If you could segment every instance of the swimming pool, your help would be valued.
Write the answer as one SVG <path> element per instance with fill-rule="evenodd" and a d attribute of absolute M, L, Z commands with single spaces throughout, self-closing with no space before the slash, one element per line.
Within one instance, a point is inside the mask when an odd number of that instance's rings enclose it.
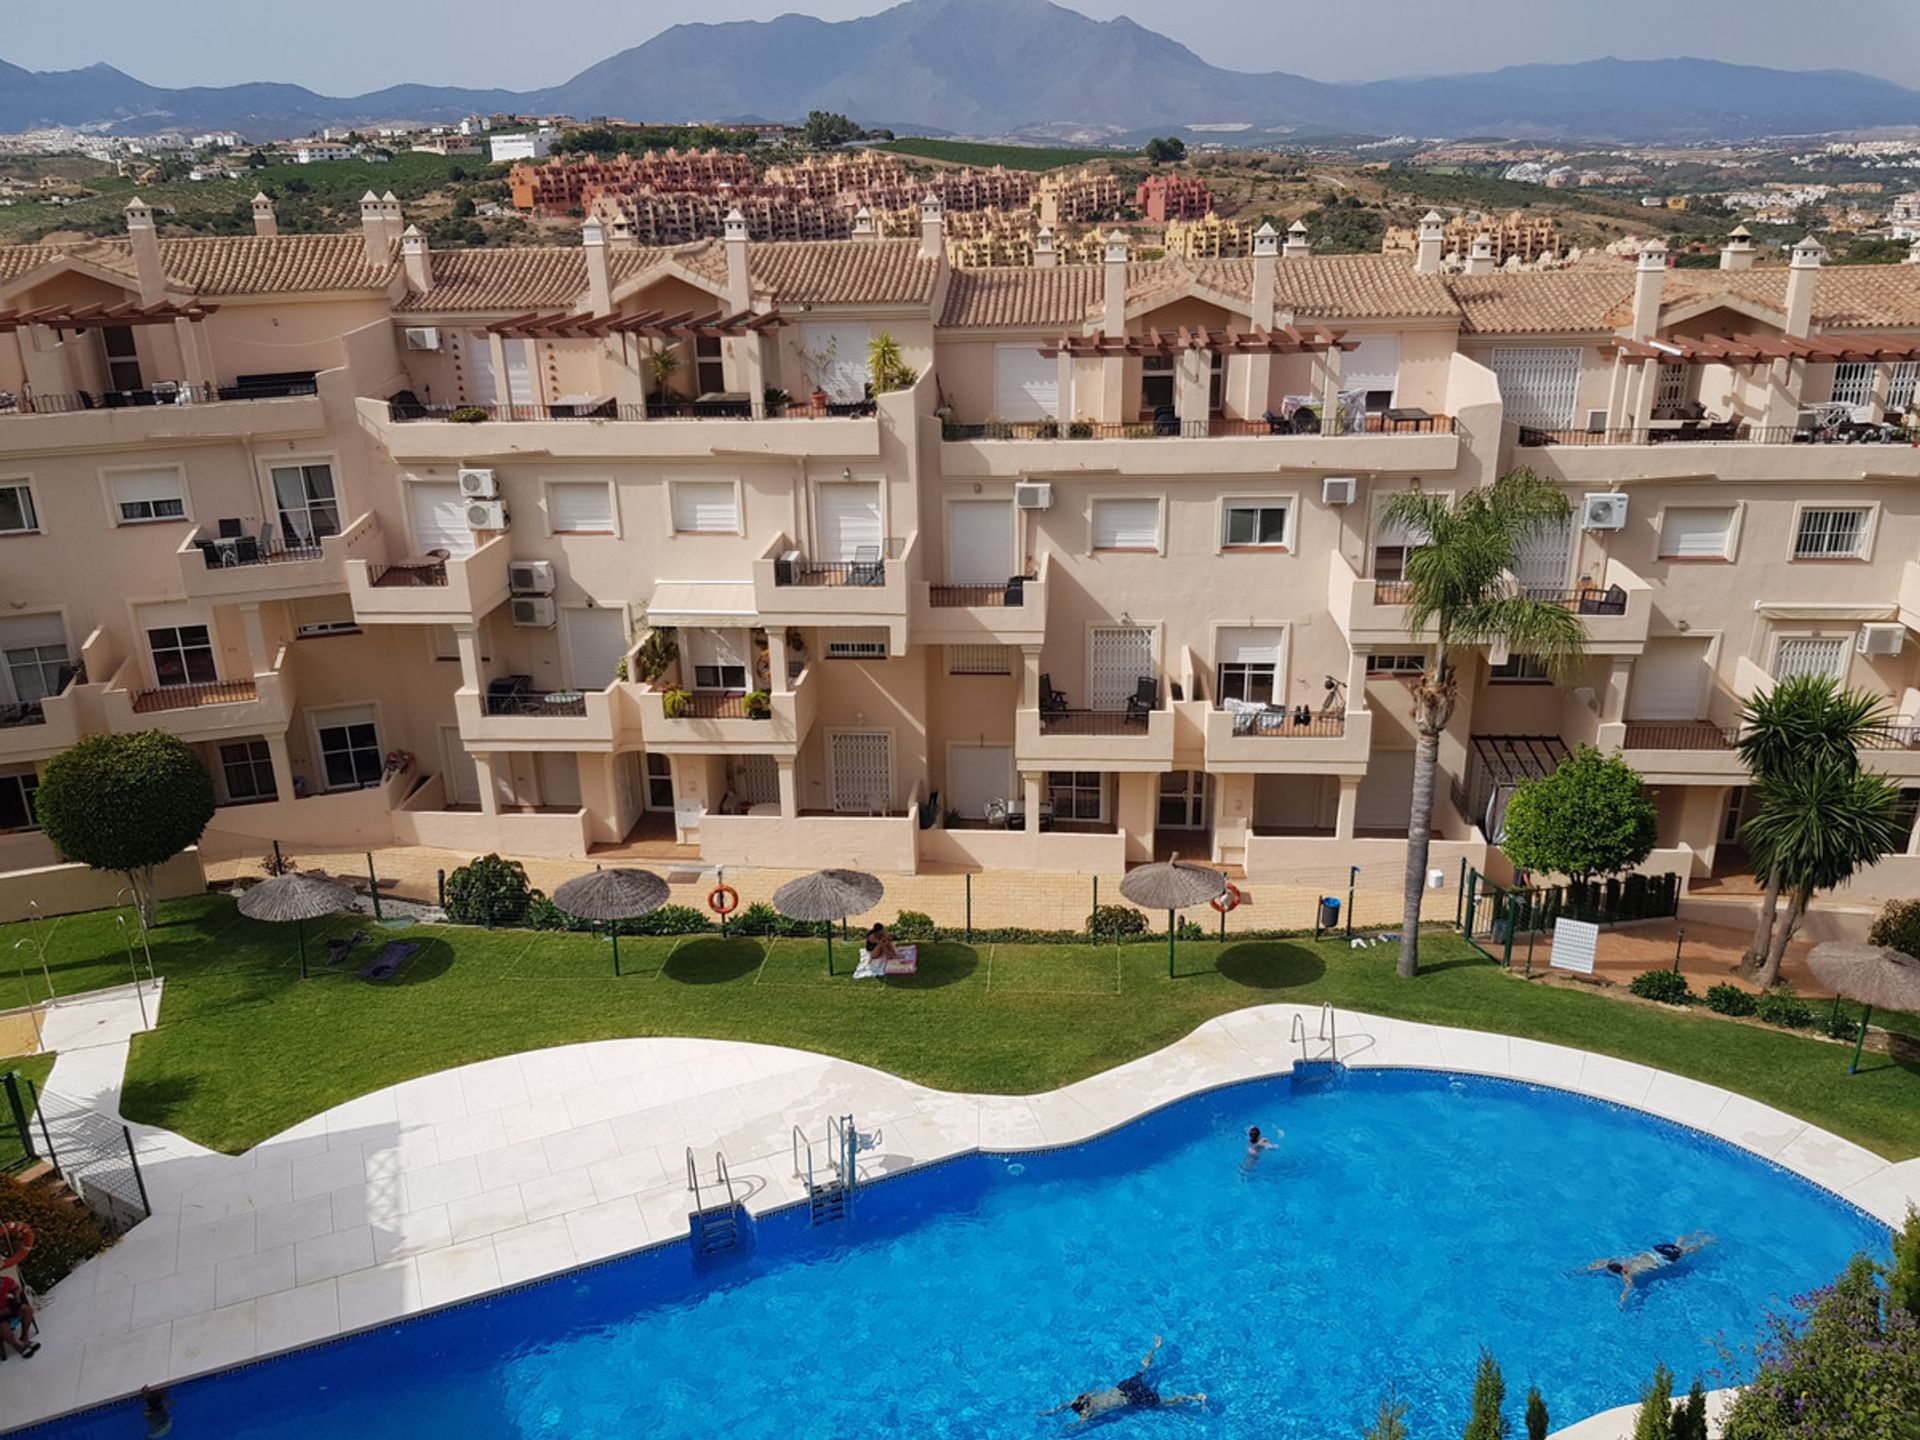
<path fill-rule="evenodd" d="M 1152 1377 L 1169 1391 L 1206 1390 L 1211 1408 L 1126 1419 L 1143 1432 L 1290 1440 L 1358 1433 L 1388 1380 L 1398 1383 L 1416 1437 L 1460 1433 L 1479 1345 L 1502 1360 L 1515 1421 L 1528 1383 L 1539 1383 L 1559 1425 L 1632 1398 L 1659 1358 L 1680 1374 L 1737 1379 L 1765 1305 L 1830 1280 L 1855 1249 L 1887 1250 L 1886 1228 L 1823 1191 L 1711 1138 L 1610 1105 L 1516 1083 L 1420 1072 L 1361 1071 L 1330 1082 L 1263 1081 L 1196 1096 L 1086 1145 L 1014 1156 L 971 1156 L 866 1187 L 850 1225 L 810 1229 L 802 1207 L 760 1221 L 753 1253 L 701 1264 L 679 1243 L 459 1308 L 175 1388 L 175 1436 L 273 1440 L 337 1433 L 382 1440 L 630 1437 L 1035 1436 L 1058 1434 L 1073 1417 L 1034 1413 L 1131 1373 L 1155 1333 L 1168 1339 Z M 1722 1240 L 1617 1306 L 1618 1282 L 1580 1267 L 1699 1228 Z M 81 1440 L 139 1434 L 125 1404 L 29 1432 Z M 1287 1132 L 1250 1177 L 1239 1170 L 1246 1125 Z"/>

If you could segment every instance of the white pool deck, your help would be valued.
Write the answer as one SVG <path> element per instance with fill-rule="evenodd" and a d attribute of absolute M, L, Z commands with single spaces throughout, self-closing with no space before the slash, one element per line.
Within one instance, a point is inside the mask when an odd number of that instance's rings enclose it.
<path fill-rule="evenodd" d="M 380 1324 L 687 1234 L 686 1150 L 695 1148 L 706 1177 L 719 1150 L 753 1213 L 803 1198 L 791 1157 L 796 1124 L 820 1145 L 828 1116 L 850 1114 L 881 1142 L 860 1158 L 867 1179 L 979 1149 L 1007 1150 L 1084 1141 L 1176 1099 L 1222 1084 L 1285 1073 L 1298 1058 L 1335 1058 L 1317 1007 L 1268 1005 L 1217 1017 L 1165 1049 L 1061 1089 L 1027 1098 L 940 1093 L 861 1065 L 782 1047 L 695 1039 L 616 1039 L 507 1056 L 398 1084 L 338 1106 L 235 1158 L 212 1153 L 166 1131 L 134 1126 L 155 1214 L 52 1290 L 41 1310 L 44 1348 L 31 1362 L 0 1365 L 0 1423 L 14 1426 Z M 1896 1225 L 1920 1198 L 1920 1159 L 1897 1164 L 1751 1099 L 1644 1066 L 1545 1043 L 1338 1011 L 1337 1058 L 1352 1067 L 1417 1067 L 1525 1080 L 1618 1102 L 1704 1130 L 1774 1161 Z M 61 1052 L 48 1088 L 115 1114 L 131 1035 L 144 1027 L 131 987 L 50 1012 L 47 1043 Z M 1588 1440 L 1610 1440 L 1606 1427 L 1578 1432 Z M 1835 1084 L 1849 1083 L 1836 1050 Z M 1292 1039 L 1296 1015 L 1309 1039 Z"/>

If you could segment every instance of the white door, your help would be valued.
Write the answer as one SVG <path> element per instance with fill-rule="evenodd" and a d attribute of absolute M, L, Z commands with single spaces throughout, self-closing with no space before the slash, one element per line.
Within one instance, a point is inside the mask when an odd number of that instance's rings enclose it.
<path fill-rule="evenodd" d="M 465 506 L 456 483 L 436 482 L 415 482 L 408 486 L 413 526 L 415 552 L 421 554 L 443 548 L 455 557 L 469 554 L 476 548 L 472 529 L 466 524 Z"/>
<path fill-rule="evenodd" d="M 441 730 L 441 742 L 445 765 L 445 786 L 447 802 L 452 805 L 479 807 L 481 795 L 478 770 L 475 760 L 462 743 L 457 726 L 443 726 Z"/>
<path fill-rule="evenodd" d="M 952 745 L 948 752 L 947 792 L 943 800 L 943 805 L 969 819 L 983 819 L 988 800 L 1010 800 L 1015 798 L 1015 774 L 1012 748 L 1005 746 L 974 746 Z"/>
<path fill-rule="evenodd" d="M 1505 347 L 1492 350 L 1489 367 L 1495 372 L 1507 422 L 1556 429 L 1572 428 L 1580 376 L 1581 352 L 1577 347 Z"/>
<path fill-rule="evenodd" d="M 1412 783 L 1415 757 L 1414 752 L 1375 752 L 1369 759 L 1367 772 L 1361 781 L 1356 799 L 1355 825 L 1357 830 L 1377 830 L 1399 835 L 1405 834 L 1410 820 Z"/>
<path fill-rule="evenodd" d="M 1689 638 L 1656 638 L 1648 641 L 1645 651 L 1635 662 L 1628 718 L 1643 721 L 1689 721 L 1698 719 L 1708 673 L 1709 639 Z"/>
<path fill-rule="evenodd" d="M 490 405 L 498 403 L 499 395 L 497 379 L 494 370 L 490 336 L 483 332 L 467 332 L 466 347 L 468 374 L 468 393 L 473 404 Z"/>
<path fill-rule="evenodd" d="M 675 805 L 670 758 L 664 754 L 650 752 L 644 756 L 645 786 L 645 809 L 655 812 L 671 812 Z"/>
<path fill-rule="evenodd" d="M 572 752 L 537 752 L 534 758 L 541 806 L 579 810 L 583 802 L 577 756 Z"/>
<path fill-rule="evenodd" d="M 1088 708 L 1097 711 L 1122 711 L 1135 692 L 1141 678 L 1154 676 L 1154 637 L 1152 631 L 1141 626 L 1094 627 L 1091 633 L 1088 697 Z"/>
<path fill-rule="evenodd" d="M 1573 534 L 1572 517 L 1568 515 L 1539 524 L 1518 547 L 1515 559 L 1515 576 L 1524 593 L 1535 598 L 1553 598 L 1567 591 Z"/>
<path fill-rule="evenodd" d="M 1171 771 L 1161 775 L 1159 783 L 1156 828 L 1162 830 L 1202 830 L 1208 827 L 1210 778 L 1205 772 Z"/>
<path fill-rule="evenodd" d="M 823 485 L 819 488 L 817 504 L 821 547 L 820 560 L 845 563 L 859 558 L 862 547 L 881 547 L 884 541 L 878 483 L 854 482 Z M 884 557 L 883 549 L 869 548 L 866 558 Z"/>
<path fill-rule="evenodd" d="M 531 342 L 523 339 L 507 339 L 503 346 L 506 357 L 509 401 L 515 405 L 533 405 L 535 399 Z"/>
<path fill-rule="evenodd" d="M 829 734 L 832 804 L 836 812 L 860 814 L 884 813 L 891 805 L 890 733 L 885 731 L 834 731 Z"/>
<path fill-rule="evenodd" d="M 1013 572 L 1014 510 L 1010 502 L 999 500 L 952 501 L 947 508 L 948 534 L 948 579 L 951 584 L 1003 584 Z"/>
<path fill-rule="evenodd" d="M 802 343 L 810 358 L 807 370 L 809 380 L 819 384 L 834 402 L 846 403 L 862 400 L 870 376 L 868 348 L 871 337 L 870 327 L 862 325 L 808 323 L 802 329 Z M 830 348 L 833 355 L 829 361 L 825 357 Z"/>
<path fill-rule="evenodd" d="M 1340 361 L 1340 388 L 1344 391 L 1366 391 L 1371 395 L 1384 392 L 1389 406 L 1396 389 L 1400 360 L 1400 339 L 1398 335 L 1367 337 L 1359 340 L 1358 348 L 1342 355 Z"/>
<path fill-rule="evenodd" d="M 994 414 L 1007 421 L 1033 421 L 1048 418 L 1061 418 L 1058 359 L 1041 355 L 1035 345 L 996 345 L 994 356 Z"/>
<path fill-rule="evenodd" d="M 569 656 L 570 682 L 575 689 L 600 692 L 613 682 L 617 668 L 626 651 L 628 638 L 624 608 L 568 608 L 562 611 Z"/>

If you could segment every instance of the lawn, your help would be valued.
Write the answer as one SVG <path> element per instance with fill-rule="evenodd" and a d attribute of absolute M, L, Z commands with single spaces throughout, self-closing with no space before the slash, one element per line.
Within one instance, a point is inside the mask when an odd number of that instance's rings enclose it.
<path fill-rule="evenodd" d="M 428 943 L 399 983 L 376 987 L 323 967 L 316 938 L 366 924 L 349 918 L 309 928 L 316 979 L 299 981 L 291 930 L 243 920 L 228 899 L 210 896 L 169 903 L 153 936 L 153 961 L 168 983 L 160 1028 L 135 1040 L 122 1109 L 131 1118 L 170 1127 L 214 1148 L 237 1152 L 326 1107 L 410 1077 L 496 1055 L 561 1043 L 634 1035 L 692 1035 L 786 1044 L 844 1056 L 940 1088 L 1021 1094 L 1059 1086 L 1168 1044 L 1211 1017 L 1251 1004 L 1331 1001 L 1344 1008 L 1539 1038 L 1632 1059 L 1744 1092 L 1898 1159 L 1920 1154 L 1920 1068 L 1870 1054 L 1861 1076 L 1848 1079 L 1843 1049 L 1804 1037 L 1517 980 L 1451 935 L 1431 935 L 1420 980 L 1398 981 L 1390 952 L 1300 941 L 1182 942 L 1169 981 L 1165 946 L 927 945 L 918 978 L 874 984 L 826 977 L 820 941 L 692 938 L 623 940 L 618 980 L 605 942 L 580 935 L 417 926 L 407 933 Z M 128 980 L 127 956 L 110 912 L 44 922 L 54 983 L 64 992 Z M 25 928 L 0 926 L 0 952 Z"/>
<path fill-rule="evenodd" d="M 0 1172 L 9 1169 L 25 1157 L 14 1117 L 4 1097 L 0 1094 Z M 0 1058 L 0 1075 L 16 1071 L 35 1087 L 43 1087 L 56 1057 L 50 1053 L 30 1056 Z M 28 1108 L 28 1119 L 32 1118 L 32 1099 L 24 1083 L 21 1087 L 21 1100 Z"/>

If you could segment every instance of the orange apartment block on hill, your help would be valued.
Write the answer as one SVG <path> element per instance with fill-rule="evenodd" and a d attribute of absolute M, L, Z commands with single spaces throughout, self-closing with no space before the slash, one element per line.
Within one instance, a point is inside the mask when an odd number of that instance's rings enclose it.
<path fill-rule="evenodd" d="M 1163 224 L 1170 220 L 1201 219 L 1213 209 L 1214 202 L 1210 188 L 1204 180 L 1189 176 L 1174 174 L 1149 176 L 1138 184 L 1135 203 L 1147 220 Z"/>

